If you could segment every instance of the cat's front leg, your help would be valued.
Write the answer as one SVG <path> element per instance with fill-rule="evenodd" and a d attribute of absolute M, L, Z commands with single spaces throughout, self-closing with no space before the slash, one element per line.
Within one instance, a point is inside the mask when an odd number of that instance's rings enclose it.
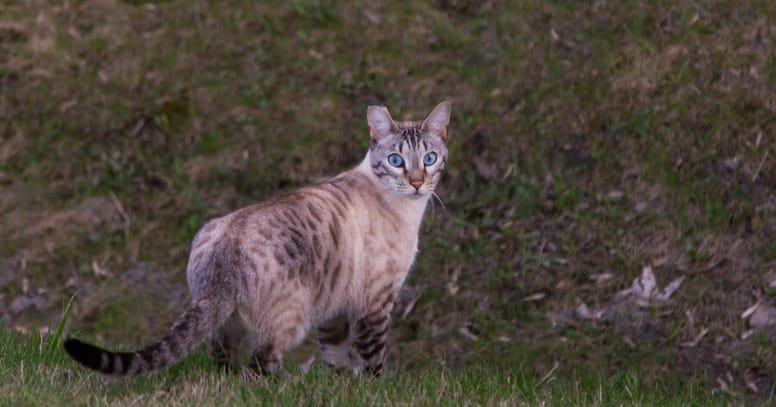
<path fill-rule="evenodd" d="M 379 377 L 383 370 L 386 352 L 386 344 L 387 330 L 390 320 L 390 313 L 392 306 L 392 302 L 389 306 L 384 306 L 380 309 L 371 312 L 359 320 L 356 325 L 356 335 L 354 344 L 356 349 L 364 362 L 365 372 L 375 377 Z"/>
<path fill-rule="evenodd" d="M 317 331 L 322 360 L 326 364 L 337 371 L 348 371 L 354 373 L 358 373 L 360 369 L 360 358 L 355 350 L 352 342 L 350 325 L 347 319 L 342 315 L 318 325 Z"/>

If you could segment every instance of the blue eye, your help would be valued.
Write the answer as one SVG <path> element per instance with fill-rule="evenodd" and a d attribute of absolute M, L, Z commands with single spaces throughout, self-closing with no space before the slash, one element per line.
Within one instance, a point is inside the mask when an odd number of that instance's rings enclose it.
<path fill-rule="evenodd" d="M 429 166 L 434 164 L 437 160 L 437 154 L 434 152 L 429 152 L 424 156 L 423 161 L 424 165 Z"/>
<path fill-rule="evenodd" d="M 401 155 L 397 154 L 398 153 L 394 153 L 390 155 L 389 155 L 387 160 L 390 165 L 394 167 L 402 167 L 404 164 L 404 160 Z"/>

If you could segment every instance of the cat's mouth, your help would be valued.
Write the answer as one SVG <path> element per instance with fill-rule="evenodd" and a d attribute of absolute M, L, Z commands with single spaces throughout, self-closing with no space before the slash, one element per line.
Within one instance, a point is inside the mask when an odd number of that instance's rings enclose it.
<path fill-rule="evenodd" d="M 421 187 L 422 188 L 411 188 L 405 189 L 405 195 L 410 197 L 413 198 L 418 198 L 423 197 L 429 194 L 430 193 L 428 190 Z"/>
<path fill-rule="evenodd" d="M 424 197 L 433 193 L 433 187 L 429 184 L 425 183 L 416 187 L 407 183 L 401 183 L 396 186 L 396 191 L 402 195 L 411 198 L 419 198 Z"/>

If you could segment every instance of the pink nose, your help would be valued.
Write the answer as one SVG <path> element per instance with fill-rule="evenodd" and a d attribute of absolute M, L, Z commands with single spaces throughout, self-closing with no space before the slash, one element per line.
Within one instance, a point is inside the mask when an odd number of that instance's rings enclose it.
<path fill-rule="evenodd" d="M 416 190 L 420 188 L 423 184 L 423 180 L 412 180 L 414 181 L 410 181 L 410 183 Z"/>

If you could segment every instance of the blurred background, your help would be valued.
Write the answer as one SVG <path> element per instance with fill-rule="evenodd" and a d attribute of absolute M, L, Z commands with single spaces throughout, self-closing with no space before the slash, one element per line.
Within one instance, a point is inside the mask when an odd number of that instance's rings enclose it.
<path fill-rule="evenodd" d="M 366 107 L 386 104 L 395 119 L 422 119 L 441 99 L 453 102 L 449 167 L 437 192 L 445 203 L 429 209 L 421 234 L 421 249 L 392 329 L 392 369 L 492 367 L 579 377 L 593 370 L 605 376 L 631 370 L 647 381 L 670 380 L 761 397 L 774 388 L 776 313 L 776 3 L 752 0 L 702 1 L 336 1 L 330 0 L 252 1 L 0 0 L 0 315 L 7 328 L 23 332 L 43 331 L 60 319 L 64 304 L 77 292 L 68 326 L 84 337 L 112 345 L 144 343 L 164 332 L 189 301 L 184 272 L 190 240 L 204 221 L 357 165 L 367 150 Z"/>

